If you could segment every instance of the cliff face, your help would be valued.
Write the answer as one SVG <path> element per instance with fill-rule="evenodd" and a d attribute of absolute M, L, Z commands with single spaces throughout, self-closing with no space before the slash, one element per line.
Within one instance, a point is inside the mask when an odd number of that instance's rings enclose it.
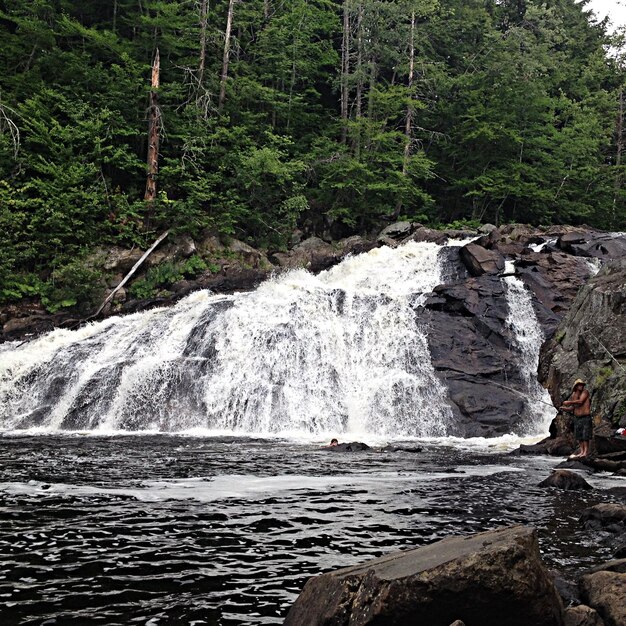
<path fill-rule="evenodd" d="M 569 394 L 574 380 L 579 377 L 585 380 L 592 395 L 592 409 L 594 414 L 616 422 L 626 414 L 626 259 L 619 259 L 610 262 L 582 288 L 551 339 L 543 346 L 539 367 L 539 379 L 548 389 L 555 405 Z"/>

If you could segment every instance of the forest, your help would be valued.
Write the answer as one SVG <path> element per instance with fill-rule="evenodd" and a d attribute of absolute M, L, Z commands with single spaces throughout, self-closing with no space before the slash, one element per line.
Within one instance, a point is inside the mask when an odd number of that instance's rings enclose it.
<path fill-rule="evenodd" d="M 337 237 L 367 232 L 403 218 L 434 226 L 510 222 L 587 224 L 607 229 L 626 228 L 626 193 L 624 189 L 624 66 L 621 38 L 593 20 L 584 0 L 83 0 L 0 0 L 0 305 L 38 296 L 52 310 L 78 300 L 96 274 L 83 260 L 100 245 L 146 246 L 164 230 L 193 236 L 205 231 L 236 238 L 270 251 L 285 249 L 295 228 L 309 234 L 328 232 Z M 54 285 L 74 285 L 69 301 Z"/>

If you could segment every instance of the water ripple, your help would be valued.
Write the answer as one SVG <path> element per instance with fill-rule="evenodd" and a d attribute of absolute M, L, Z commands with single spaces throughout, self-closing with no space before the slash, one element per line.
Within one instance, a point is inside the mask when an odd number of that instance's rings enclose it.
<path fill-rule="evenodd" d="M 450 534 L 466 534 L 513 523 L 529 523 L 539 527 L 542 550 L 549 565 L 571 575 L 607 556 L 607 550 L 586 535 L 576 524 L 580 508 L 613 497 L 601 487 L 587 494 L 547 492 L 534 487 L 547 473 L 552 461 L 520 459 L 432 446 L 420 454 L 370 452 L 340 455 L 279 441 L 227 440 L 158 436 L 101 438 L 52 436 L 36 438 L 2 437 L 0 443 L 0 622 L 4 624 L 250 624 L 279 624 L 308 577 L 339 566 L 346 566 L 397 549 L 426 544 Z"/>

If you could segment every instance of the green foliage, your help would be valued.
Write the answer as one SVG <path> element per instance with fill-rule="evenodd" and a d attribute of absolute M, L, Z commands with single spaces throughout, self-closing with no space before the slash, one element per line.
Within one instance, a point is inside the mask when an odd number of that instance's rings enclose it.
<path fill-rule="evenodd" d="M 443 229 L 464 230 L 478 229 L 481 225 L 481 221 L 474 219 L 462 219 L 458 220 L 455 220 L 443 226 Z"/>
<path fill-rule="evenodd" d="M 82 314 L 90 313 L 103 300 L 105 285 L 103 273 L 81 259 L 76 259 L 56 269 L 52 273 L 50 281 L 41 287 L 41 301 L 48 311 L 53 313 L 63 308 L 70 308 L 78 306 L 78 312 Z"/>
<path fill-rule="evenodd" d="M 205 270 L 215 271 L 212 267 L 205 262 L 200 256 L 195 255 L 181 263 L 164 262 L 148 270 L 145 277 L 134 281 L 129 290 L 132 295 L 137 298 L 145 299 L 153 297 L 157 295 L 160 289 L 167 287 L 185 278 L 193 278 Z"/>
<path fill-rule="evenodd" d="M 591 25 L 584 4 L 569 0 L 510 2 L 485 0 L 294 0 L 287 2 L 252 0 L 236 3 L 225 102 L 219 107 L 227 2 L 211 3 L 204 35 L 196 3 L 179 0 L 96 2 L 6 0 L 0 3 L 0 297 L 3 302 L 42 296 L 51 308 L 91 296 L 71 290 L 72 279 L 57 274 L 88 250 L 108 244 L 145 248 L 161 230 L 194 236 L 208 230 L 275 250 L 286 248 L 295 227 L 318 233 L 334 223 L 344 233 L 370 232 L 397 217 L 451 227 L 469 228 L 483 222 L 582 223 L 613 229 L 626 228 L 625 156 L 617 153 L 623 139 L 616 134 L 620 95 L 624 84 L 623 41 L 608 38 L 603 25 Z M 161 134 L 157 202 L 144 203 L 148 94 L 151 64 L 158 46 L 161 60 L 161 86 L 157 97 L 164 124 Z M 154 293 L 185 272 L 178 265 L 134 284 L 135 293 Z M 349 50 L 342 50 L 344 7 L 348 16 Z M 609 43 L 618 54 L 606 55 Z M 417 19 L 411 36 L 411 15 Z"/>
<path fill-rule="evenodd" d="M 598 388 L 605 384 L 610 377 L 612 376 L 613 372 L 613 368 L 610 366 L 606 366 L 599 369 L 596 373 L 594 381 L 594 388 Z"/>

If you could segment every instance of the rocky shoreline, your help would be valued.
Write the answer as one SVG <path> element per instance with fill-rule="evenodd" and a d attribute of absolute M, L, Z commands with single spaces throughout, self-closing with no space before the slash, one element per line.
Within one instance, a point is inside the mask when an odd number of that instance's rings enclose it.
<path fill-rule="evenodd" d="M 523 526 L 513 526 L 468 536 L 454 536 L 417 549 L 392 553 L 364 563 L 310 578 L 286 617 L 285 626 L 370 626 L 427 624 L 431 626 L 530 626 L 620 626 L 626 623 L 626 558 L 602 564 L 581 577 L 575 585 L 569 584 L 547 569 L 542 562 L 535 529 Z M 610 523 L 625 525 L 626 506 L 599 505 L 583 512 L 580 522 L 598 530 Z"/>

